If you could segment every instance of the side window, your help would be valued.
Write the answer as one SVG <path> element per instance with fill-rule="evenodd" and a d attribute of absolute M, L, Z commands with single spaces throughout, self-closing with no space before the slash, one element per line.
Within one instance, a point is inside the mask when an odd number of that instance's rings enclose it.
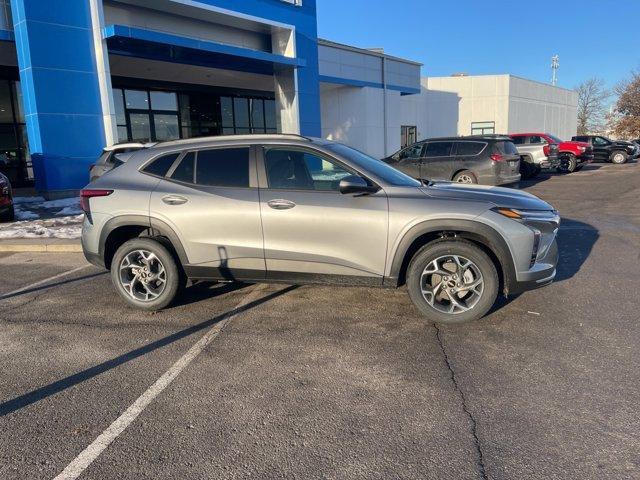
<path fill-rule="evenodd" d="M 333 161 L 313 153 L 301 150 L 274 148 L 265 150 L 264 158 L 269 188 L 276 189 L 331 191 L 338 191 L 340 181 L 353 173 Z"/>
<path fill-rule="evenodd" d="M 171 178 L 174 180 L 190 183 L 194 183 L 195 159 L 195 152 L 189 152 L 180 162 L 173 172 Z"/>
<path fill-rule="evenodd" d="M 167 173 L 175 161 L 179 157 L 180 153 L 178 152 L 165 155 L 158 158 L 144 168 L 143 172 L 153 175 L 164 177 Z M 115 157 L 117 158 L 117 154 Z"/>
<path fill-rule="evenodd" d="M 249 188 L 249 147 L 231 148 L 203 150 L 197 152 L 195 183 L 199 185 L 206 186 L 232 187 L 245 188 Z"/>
<path fill-rule="evenodd" d="M 416 144 L 406 148 L 400 152 L 398 160 L 420 158 L 422 155 L 424 144 Z"/>
<path fill-rule="evenodd" d="M 454 142 L 431 142 L 427 144 L 425 156 L 428 157 L 445 157 L 450 155 L 453 143 Z"/>
<path fill-rule="evenodd" d="M 601 137 L 595 137 L 593 140 L 593 144 L 596 145 L 601 146 L 608 145 L 609 142 L 603 138 Z"/>
<path fill-rule="evenodd" d="M 457 142 L 457 156 L 474 156 L 479 154 L 485 147 L 486 143 L 476 142 Z"/>
<path fill-rule="evenodd" d="M 525 143 L 526 136 L 515 136 L 513 137 L 511 137 L 514 144 L 519 145 L 521 145 Z"/>
<path fill-rule="evenodd" d="M 547 142 L 541 137 L 537 135 L 530 137 L 530 144 L 543 144 Z"/>

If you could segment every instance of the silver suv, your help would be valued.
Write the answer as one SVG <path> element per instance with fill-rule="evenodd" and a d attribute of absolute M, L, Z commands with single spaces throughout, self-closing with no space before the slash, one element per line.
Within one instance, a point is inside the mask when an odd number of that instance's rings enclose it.
<path fill-rule="evenodd" d="M 558 255 L 556 240 L 560 217 L 550 205 L 528 193 L 495 187 L 465 185 L 448 182 L 424 184 L 375 159 L 342 144 L 292 135 L 256 135 L 205 138 L 167 142 L 133 153 L 127 161 L 90 184 L 80 193 L 85 216 L 81 243 L 88 261 L 110 270 L 115 289 L 130 305 L 150 311 L 168 307 L 189 279 L 250 282 L 321 283 L 397 287 L 406 284 L 413 303 L 428 319 L 440 322 L 462 322 L 480 318 L 492 307 L 500 290 L 506 295 L 549 284 L 555 278 Z"/>

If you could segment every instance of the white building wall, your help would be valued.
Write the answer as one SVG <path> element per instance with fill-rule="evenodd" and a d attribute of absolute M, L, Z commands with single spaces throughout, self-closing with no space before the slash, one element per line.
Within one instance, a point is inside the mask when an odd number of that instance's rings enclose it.
<path fill-rule="evenodd" d="M 377 158 L 385 157 L 384 138 L 384 97 L 382 89 L 369 87 L 354 87 L 342 85 L 326 84 L 320 84 L 320 106 L 322 117 L 322 137 L 349 145 Z M 400 140 L 400 126 L 398 123 L 397 129 L 398 147 Z M 393 132 L 389 131 L 389 139 L 392 140 Z"/>
<path fill-rule="evenodd" d="M 573 91 L 555 87 L 541 83 L 516 77 L 510 77 L 509 102 L 509 132 L 548 132 L 566 140 L 577 134 L 577 93 Z"/>
<path fill-rule="evenodd" d="M 422 94 L 401 97 L 401 125 L 416 125 L 419 139 L 443 136 L 470 135 L 473 122 L 495 122 L 495 133 L 512 133 L 528 131 L 548 132 L 567 139 L 575 135 L 577 123 L 577 95 L 572 91 L 508 75 L 488 76 L 440 77 L 422 78 Z"/>

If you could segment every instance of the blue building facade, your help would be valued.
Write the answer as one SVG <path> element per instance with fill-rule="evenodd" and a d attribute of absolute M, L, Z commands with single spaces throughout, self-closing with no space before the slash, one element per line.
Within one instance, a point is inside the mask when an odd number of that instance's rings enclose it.
<path fill-rule="evenodd" d="M 127 85 L 127 65 L 136 71 L 145 70 L 145 63 L 155 66 L 169 62 L 176 69 L 191 66 L 199 95 L 207 97 L 198 107 L 213 117 L 211 126 L 195 133 L 221 134 L 230 132 L 226 124 L 223 128 L 222 110 L 228 103 L 236 118 L 226 123 L 241 122 L 242 126 L 233 128 L 233 133 L 271 131 L 275 130 L 320 136 L 320 113 L 316 10 L 315 0 L 289 1 L 280 0 L 120 1 L 81 0 L 10 0 L 11 25 L 8 21 L 0 34 L 1 43 L 15 44 L 16 62 L 27 141 L 20 147 L 23 156 L 30 153 L 36 189 L 54 196 L 77 190 L 87 183 L 87 171 L 105 146 L 121 141 L 151 141 L 192 136 L 191 119 L 181 118 L 177 124 L 167 112 L 168 126 L 164 124 L 162 114 L 143 113 L 144 108 L 163 92 L 188 99 L 188 79 L 152 77 L 157 88 L 142 91 L 140 78 L 131 79 L 131 88 L 115 88 L 110 63 L 125 58 L 115 83 Z M 198 78 L 203 68 L 225 76 L 225 82 L 203 82 Z M 161 112 L 179 110 L 178 101 L 164 98 Z M 239 80 L 237 88 L 228 79 L 236 76 Z M 135 101 L 146 94 L 148 98 L 139 105 Z"/>
<path fill-rule="evenodd" d="M 209 135 L 282 132 L 341 139 L 363 149 L 380 140 L 379 152 L 395 148 L 395 139 L 400 137 L 400 118 L 387 118 L 399 109 L 391 104 L 402 96 L 420 92 L 419 64 L 370 51 L 319 40 L 317 36 L 316 0 L 55 0 L 0 0 L 0 170 L 8 175 L 15 186 L 34 184 L 37 190 L 49 198 L 71 195 L 88 183 L 88 171 L 105 146 L 128 142 L 150 142 Z M 355 100 L 350 110 L 336 114 L 336 95 Z M 321 107 L 321 91 L 329 100 Z"/>

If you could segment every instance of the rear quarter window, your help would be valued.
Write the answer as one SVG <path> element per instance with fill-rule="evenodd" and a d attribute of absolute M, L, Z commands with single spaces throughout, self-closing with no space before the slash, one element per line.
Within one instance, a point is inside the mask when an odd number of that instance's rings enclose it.
<path fill-rule="evenodd" d="M 485 147 L 487 143 L 477 142 L 457 142 L 457 155 L 462 156 L 474 156 L 479 154 Z"/>
<path fill-rule="evenodd" d="M 146 166 L 142 171 L 149 174 L 164 177 L 167 173 L 175 161 L 179 157 L 180 152 L 164 155 L 156 159 Z"/>
<path fill-rule="evenodd" d="M 500 141 L 495 144 L 494 148 L 497 153 L 501 153 L 507 155 L 517 155 L 519 154 L 517 149 L 513 142 L 509 141 Z"/>

